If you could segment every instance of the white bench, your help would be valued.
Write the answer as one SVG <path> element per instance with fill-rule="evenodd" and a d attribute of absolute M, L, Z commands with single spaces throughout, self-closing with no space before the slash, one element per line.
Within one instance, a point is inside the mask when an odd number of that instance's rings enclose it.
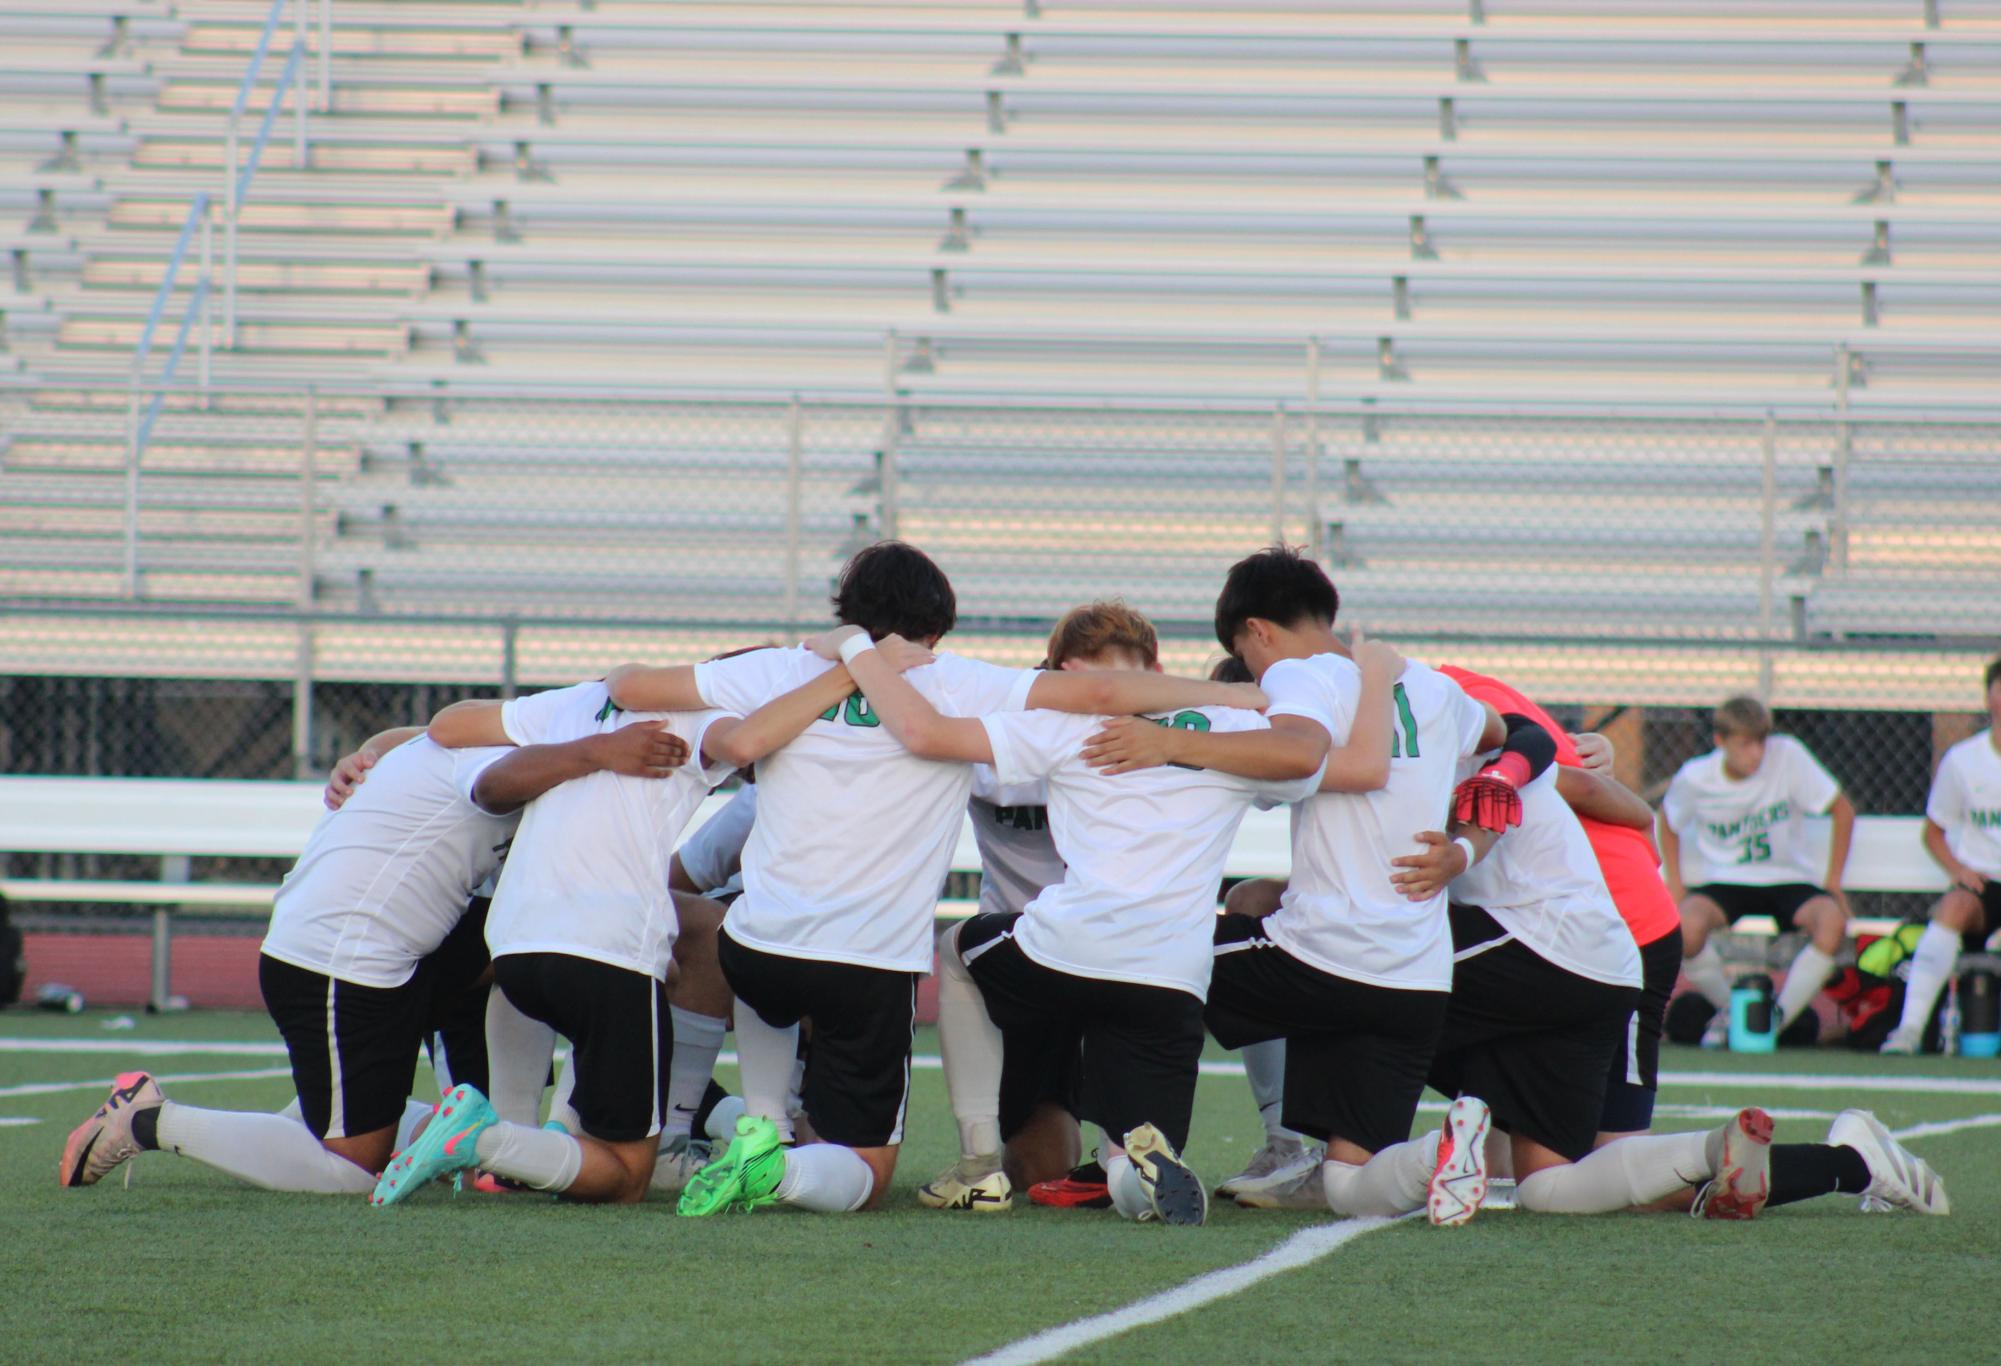
<path fill-rule="evenodd" d="M 181 908 L 201 908 L 208 914 L 268 916 L 275 884 L 190 880 L 190 859 L 197 856 L 296 858 L 324 811 L 319 783 L 216 780 L 0 777 L 0 823 L 14 852 L 135 854 L 160 859 L 160 881 L 0 878 L 0 894 L 22 901 L 74 904 L 135 904 L 153 907 L 152 1002 L 163 1006 L 172 995 L 169 969 L 172 913 Z M 1921 848 L 1916 817 L 1863 817 L 1858 820 L 1845 880 L 1850 891 L 1943 891 L 1946 879 Z M 1290 868 L 1289 817 L 1282 809 L 1251 813 L 1239 833 L 1224 870 L 1230 878 L 1285 876 Z M 963 823 L 950 865 L 955 872 L 978 872 L 980 862 L 970 821 Z M 694 817 L 690 832 L 713 817 L 728 799 L 712 795 Z M 941 902 L 941 915 L 970 914 L 970 902 Z M 1810 822 L 1824 850 L 1827 821 Z M 1864 920 L 1856 927 L 1880 932 L 1891 923 Z M 1740 921 L 1739 930 L 1767 929 L 1755 920 Z"/>

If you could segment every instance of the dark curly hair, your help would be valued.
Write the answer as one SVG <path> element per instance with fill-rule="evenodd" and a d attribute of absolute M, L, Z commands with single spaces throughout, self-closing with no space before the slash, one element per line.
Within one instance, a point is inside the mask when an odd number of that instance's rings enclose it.
<path fill-rule="evenodd" d="M 893 633 L 914 641 L 931 640 L 949 633 L 956 622 L 956 596 L 947 577 L 925 553 L 904 542 L 886 539 L 858 551 L 843 567 L 831 601 L 837 621 L 860 626 L 875 640 Z"/>
<path fill-rule="evenodd" d="M 1237 638 L 1250 618 L 1261 618 L 1290 629 L 1309 621 L 1331 626 L 1339 610 L 1338 591 L 1320 566 L 1295 547 L 1275 544 L 1244 559 L 1231 567 L 1215 608 L 1215 634 L 1224 651 L 1235 651 Z"/>

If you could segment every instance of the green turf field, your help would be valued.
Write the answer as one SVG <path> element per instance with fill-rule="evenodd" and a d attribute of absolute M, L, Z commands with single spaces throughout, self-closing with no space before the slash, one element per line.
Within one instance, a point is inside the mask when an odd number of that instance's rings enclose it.
<path fill-rule="evenodd" d="M 941 1215 L 915 1207 L 911 1189 L 956 1154 L 940 1072 L 919 1068 L 908 1144 L 887 1213 L 830 1218 L 780 1210 L 702 1221 L 678 1220 L 666 1199 L 627 1209 L 562 1208 L 537 1197 L 422 1196 L 402 1207 L 251 1191 L 185 1160 L 150 1154 L 95 1189 L 61 1190 L 54 1169 L 67 1130 L 96 1106 L 112 1074 L 141 1060 L 174 1098 L 219 1107 L 276 1109 L 291 1096 L 281 1056 L 190 1050 L 147 1057 L 92 1051 L 110 1045 L 272 1041 L 269 1022 L 255 1015 L 135 1016 L 131 1030 L 106 1030 L 104 1014 L 65 1017 L 12 1012 L 0 1018 L 0 1263 L 7 1360 L 55 1360 L 104 1351 L 128 1358 L 629 1359 L 680 1357 L 705 1362 L 958 1361 L 1251 1260 L 1330 1218 L 1221 1208 L 1200 1231 L 1126 1224 L 1111 1213 L 1020 1209 L 1002 1216 Z M 1188 1312 L 1087 1346 L 1070 1359 L 1175 1361 L 1432 1360 L 1679 1360 L 1994 1356 L 2001 1235 L 2001 1064 L 1938 1058 L 1892 1064 L 1846 1052 L 1749 1060 L 1674 1049 L 1666 1066 L 1684 1072 L 1952 1079 L 1959 1089 L 1803 1088 L 1718 1080 L 1670 1087 L 1663 1100 L 1682 1107 L 1763 1104 L 1780 1116 L 1779 1141 L 1818 1140 L 1834 1109 L 1865 1104 L 1896 1129 L 1984 1117 L 1991 1122 L 1910 1140 L 1946 1176 L 1955 1210 L 1949 1218 L 1859 1214 L 1849 1197 L 1790 1207 L 1747 1226 L 1636 1214 L 1572 1220 L 1494 1210 L 1459 1231 L 1408 1223 L 1372 1230 L 1315 1261 Z M 1232 1173 L 1261 1137 L 1240 1076 L 1205 1076 L 1190 1161 L 1212 1180 Z M 1705 1127 L 1714 1120 L 1670 1113 L 1661 1127 Z"/>

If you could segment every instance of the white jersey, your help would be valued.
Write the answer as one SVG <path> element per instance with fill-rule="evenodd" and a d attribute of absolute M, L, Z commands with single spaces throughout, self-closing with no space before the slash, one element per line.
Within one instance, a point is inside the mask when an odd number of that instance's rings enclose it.
<path fill-rule="evenodd" d="M 731 897 L 742 890 L 742 852 L 755 819 L 756 809 L 756 785 L 746 782 L 721 810 L 686 839 L 676 852 L 683 871 L 692 883 L 710 897 Z"/>
<path fill-rule="evenodd" d="M 802 735 L 758 764 L 758 815 L 743 854 L 745 891 L 728 912 L 724 927 L 736 942 L 762 952 L 899 971 L 930 972 L 936 909 L 973 781 L 970 765 L 914 757 L 886 730 L 858 692 L 814 721 Z M 744 713 L 809 681 L 831 666 L 807 649 L 764 649 L 695 666 L 695 681 L 706 704 Z M 1003 668 L 940 652 L 935 661 L 904 676 L 940 713 L 964 718 L 1020 709 L 1037 673 Z"/>
<path fill-rule="evenodd" d="M 1994 732 L 1986 730 L 1952 746 L 1941 761 L 1926 804 L 1926 817 L 1945 831 L 1947 845 L 1958 861 L 1990 878 L 2001 878 L 2001 753 L 1996 753 Z"/>
<path fill-rule="evenodd" d="M 1681 863 L 1687 887 L 1711 884 L 1766 886 L 1796 883 L 1818 885 L 1825 875 L 1805 837 L 1804 817 L 1824 813 L 1839 794 L 1839 786 L 1804 745 L 1787 734 L 1769 735 L 1758 771 L 1740 780 L 1725 772 L 1722 750 L 1714 750 L 1685 762 L 1669 785 L 1661 806 L 1668 824 L 1682 840 Z"/>
<path fill-rule="evenodd" d="M 624 712 L 611 702 L 603 682 L 592 682 L 511 700 L 501 709 L 505 733 L 519 745 L 567 742 L 644 721 L 662 720 L 691 747 L 690 761 L 667 778 L 645 778 L 601 771 L 555 786 L 527 807 L 488 915 L 487 938 L 491 954 L 554 953 L 585 958 L 665 980 L 678 928 L 669 882 L 669 862 L 676 839 L 711 787 L 731 773 L 728 765 L 702 766 L 701 747 L 706 728 L 725 712 Z"/>
<path fill-rule="evenodd" d="M 1486 857 L 1450 884 L 1450 901 L 1482 907 L 1505 930 L 1545 960 L 1578 975 L 1615 986 L 1641 986 L 1641 962 L 1636 942 L 1610 895 L 1583 827 L 1557 789 L 1557 771 L 1553 766 L 1520 790 L 1524 821 L 1497 841 Z M 1461 763 L 1461 778 L 1476 772 L 1477 760 Z"/>
<path fill-rule="evenodd" d="M 1084 741 L 1104 724 L 1104 718 L 1036 710 L 985 718 L 997 773 L 1004 782 L 1047 778 L 1051 832 L 1068 868 L 1062 880 L 1030 901 L 1013 934 L 1024 955 L 1045 967 L 1078 976 L 1183 990 L 1206 1000 L 1213 954 L 1217 902 L 1228 854 L 1244 815 L 1258 798 L 1300 801 L 1318 786 L 1319 774 L 1286 783 L 1261 782 L 1214 771 L 1165 766 L 1118 775 L 1102 775 L 1081 757 Z M 1255 712 L 1220 707 L 1181 711 L 1157 723 L 1222 732 L 1266 729 L 1269 724 Z"/>
<path fill-rule="evenodd" d="M 485 766 L 509 752 L 506 748 L 444 749 L 420 735 L 384 755 L 341 808 L 322 815 L 299 859 L 278 890 L 262 952 L 287 964 L 364 986 L 390 988 L 408 982 L 419 960 L 436 950 L 463 915 L 470 897 L 499 865 L 519 819 L 478 810 L 470 798 L 474 782 Z"/>
<path fill-rule="evenodd" d="M 990 765 L 974 766 L 973 793 L 968 809 L 981 861 L 980 914 L 1020 913 L 1038 893 L 1063 880 L 1065 865 L 1049 829 L 1047 784 L 1041 781 L 1003 785 Z"/>
<path fill-rule="evenodd" d="M 1392 858 L 1419 851 L 1418 832 L 1444 829 L 1460 760 L 1478 751 L 1488 714 L 1455 681 L 1411 661 L 1395 684 L 1392 758 L 1387 786 L 1368 794 L 1316 793 L 1292 808 L 1292 869 L 1279 909 L 1264 922 L 1274 941 L 1295 957 L 1329 974 L 1390 988 L 1449 991 L 1453 950 L 1445 893 L 1421 903 L 1407 900 L 1391 883 Z M 1328 653 L 1274 664 L 1259 683 L 1271 699 L 1268 716 L 1302 716 L 1325 726 L 1337 748 L 1349 739 L 1361 683 L 1359 670 L 1347 657 Z"/>

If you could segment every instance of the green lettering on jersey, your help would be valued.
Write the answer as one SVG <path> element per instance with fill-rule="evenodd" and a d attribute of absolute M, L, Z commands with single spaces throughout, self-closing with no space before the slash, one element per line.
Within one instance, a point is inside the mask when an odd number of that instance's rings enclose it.
<path fill-rule="evenodd" d="M 880 726 L 880 719 L 871 709 L 865 696 L 859 691 L 848 696 L 845 704 L 843 720 L 847 725 L 859 727 L 873 728 Z"/>
<path fill-rule="evenodd" d="M 1393 730 L 1391 759 L 1420 757 L 1417 724 L 1403 683 L 1399 682 L 1393 687 L 1393 698 L 1398 712 L 1401 734 Z"/>
<path fill-rule="evenodd" d="M 1211 730 L 1211 721 L 1199 711 L 1185 710 L 1175 714 L 1171 717 L 1147 718 L 1155 724 L 1163 727 L 1194 732 L 1207 732 Z"/>
<path fill-rule="evenodd" d="M 622 714 L 625 709 L 608 697 L 596 716 L 596 721 L 601 723 L 615 714 Z"/>

